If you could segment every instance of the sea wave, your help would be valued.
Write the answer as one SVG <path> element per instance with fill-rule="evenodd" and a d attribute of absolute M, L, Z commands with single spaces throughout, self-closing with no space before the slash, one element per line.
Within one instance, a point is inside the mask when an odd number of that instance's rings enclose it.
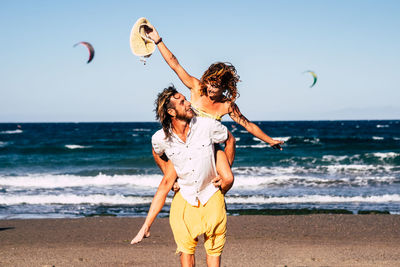
<path fill-rule="evenodd" d="M 81 204 L 104 205 L 127 205 L 150 204 L 153 197 L 131 196 L 126 196 L 117 194 L 115 195 L 101 195 L 103 194 L 87 195 L 62 194 L 58 195 L 4 195 L 0 196 L 0 205 L 38 205 L 55 204 L 74 205 Z M 171 198 L 169 197 L 166 202 L 167 204 L 171 202 Z"/>
<path fill-rule="evenodd" d="M 151 130 L 152 129 L 142 128 L 135 128 L 137 129 L 132 129 L 132 131 L 139 132 L 150 132 Z"/>
<path fill-rule="evenodd" d="M 284 168 L 274 169 L 265 168 L 265 169 L 234 171 L 235 177 L 233 188 L 238 191 L 259 189 L 271 187 L 291 187 L 295 186 L 316 187 L 320 188 L 342 186 L 352 186 L 357 187 L 361 186 L 391 184 L 400 183 L 400 177 L 390 173 L 381 176 L 373 175 L 364 175 L 362 172 L 357 175 L 332 178 L 328 177 L 307 175 L 300 173 L 296 174 L 296 168 L 292 168 L 288 170 Z M 10 192 L 23 191 L 37 189 L 44 190 L 74 188 L 91 188 L 95 187 L 102 188 L 123 188 L 131 190 L 135 189 L 141 191 L 150 189 L 155 190 L 162 179 L 162 175 L 111 175 L 99 174 L 96 176 L 87 176 L 65 175 L 41 174 L 43 175 L 12 176 L 0 176 L 0 187 Z"/>
<path fill-rule="evenodd" d="M 304 141 L 304 143 L 318 144 L 320 143 L 320 139 L 318 138 L 305 138 Z"/>
<path fill-rule="evenodd" d="M 152 200 L 152 197 L 133 196 L 125 196 L 120 194 L 108 195 L 99 194 L 89 195 L 59 194 L 61 195 L 45 195 L 0 195 L 0 205 L 52 205 L 56 204 L 63 205 L 76 205 L 80 204 L 103 205 L 137 205 L 150 204 Z M 321 195 L 286 196 L 280 197 L 256 196 L 237 196 L 227 195 L 225 198 L 227 204 L 288 204 L 311 203 L 396 203 L 400 202 L 400 194 L 386 194 L 384 195 L 358 196 L 343 196 Z M 167 197 L 166 204 L 171 204 L 171 197 Z"/>
<path fill-rule="evenodd" d="M 92 177 L 88 176 L 62 175 L 43 174 L 39 175 L 15 176 L 17 177 L 9 176 L 0 177 L 0 187 L 7 187 L 30 188 L 45 188 L 49 189 L 54 188 L 79 187 L 86 187 L 97 186 L 101 187 L 110 186 L 118 186 L 122 185 L 128 187 L 152 187 L 156 188 L 162 179 L 162 175 L 107 175 L 99 173 L 99 175 Z"/>
<path fill-rule="evenodd" d="M 22 133 L 24 132 L 20 129 L 15 129 L 17 130 L 13 130 L 1 131 L 0 134 L 17 134 Z"/>
<path fill-rule="evenodd" d="M 377 203 L 400 202 L 400 194 L 384 194 L 386 195 L 364 196 L 353 196 L 349 197 L 343 196 L 317 195 L 292 196 L 286 197 L 273 197 L 259 196 L 239 197 L 227 196 L 225 199 L 227 204 L 283 204 L 296 203 L 294 204 L 303 203 L 361 203 Z"/>
<path fill-rule="evenodd" d="M 382 125 L 378 124 L 377 126 L 376 124 L 376 128 L 387 128 L 390 126 L 388 125 Z"/>
<path fill-rule="evenodd" d="M 4 147 L 8 145 L 8 142 L 4 142 L 0 141 L 0 147 Z"/>
<path fill-rule="evenodd" d="M 372 139 L 375 140 L 384 140 L 384 137 L 378 136 L 373 136 Z"/>
<path fill-rule="evenodd" d="M 64 146 L 69 149 L 80 149 L 89 148 L 92 146 L 85 146 L 73 144 L 69 144 Z"/>
<path fill-rule="evenodd" d="M 400 153 L 390 152 L 382 153 L 378 152 L 376 153 L 372 153 L 373 156 L 381 159 L 395 158 L 400 156 Z"/>
<path fill-rule="evenodd" d="M 361 156 L 359 155 L 348 156 L 346 155 L 339 156 L 333 155 L 326 155 L 322 156 L 322 158 L 323 161 L 333 162 L 337 162 L 342 161 L 347 159 L 351 159 L 358 158 Z"/>
<path fill-rule="evenodd" d="M 236 148 L 263 148 L 270 147 L 269 145 L 264 142 L 259 140 L 260 139 L 255 139 L 260 142 L 258 144 L 246 145 L 236 145 Z"/>
<path fill-rule="evenodd" d="M 389 165 L 377 165 L 371 164 L 367 165 L 363 164 L 334 164 L 330 165 L 325 165 L 297 166 L 294 165 L 290 166 L 280 166 L 268 167 L 264 166 L 254 167 L 235 167 L 231 169 L 235 175 L 252 176 L 262 176 L 285 175 L 300 175 L 307 176 L 339 174 L 345 174 L 350 176 L 359 175 L 363 175 L 388 174 L 394 174 L 400 172 L 392 169 L 395 169 Z"/>
<path fill-rule="evenodd" d="M 368 177 L 362 176 L 358 176 L 350 178 L 346 177 L 342 178 L 331 179 L 327 178 L 310 177 L 287 175 L 274 176 L 268 177 L 246 176 L 236 176 L 235 181 L 233 188 L 234 189 L 239 191 L 244 189 L 248 190 L 252 190 L 267 187 L 291 187 L 295 186 L 316 187 L 324 188 L 329 187 L 345 186 L 356 187 L 371 185 L 386 184 L 390 184 L 399 183 L 400 179 L 393 176 L 372 176 Z"/>
<path fill-rule="evenodd" d="M 288 136 L 284 137 L 274 137 L 272 138 L 277 140 L 286 142 L 291 139 L 291 136 Z"/>

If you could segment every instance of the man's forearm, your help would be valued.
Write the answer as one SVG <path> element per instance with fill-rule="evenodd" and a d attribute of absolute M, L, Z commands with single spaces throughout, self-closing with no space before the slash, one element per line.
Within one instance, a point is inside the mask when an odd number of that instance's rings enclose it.
<path fill-rule="evenodd" d="M 166 198 L 169 191 L 171 189 L 174 182 L 176 178 L 176 174 L 175 169 L 171 166 L 166 166 L 166 173 L 163 178 L 154 197 L 147 216 L 144 224 L 150 228 L 156 217 L 161 210 L 165 203 Z M 167 164 L 172 165 L 171 161 Z"/>
<path fill-rule="evenodd" d="M 152 150 L 153 156 L 153 157 L 157 165 L 163 173 L 164 174 L 166 173 L 166 169 L 167 161 L 163 160 L 157 153 L 155 153 L 154 149 Z"/>

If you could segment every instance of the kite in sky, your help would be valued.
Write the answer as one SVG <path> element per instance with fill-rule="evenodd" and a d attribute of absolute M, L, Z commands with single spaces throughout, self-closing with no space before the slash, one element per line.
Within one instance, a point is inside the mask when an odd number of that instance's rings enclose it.
<path fill-rule="evenodd" d="M 309 87 L 311 88 L 315 85 L 317 81 L 317 77 L 316 73 L 310 70 L 306 71 L 302 73 L 310 73 L 313 77 L 314 80 L 313 81 L 312 85 Z"/>
<path fill-rule="evenodd" d="M 76 44 L 72 47 L 75 47 L 80 44 L 84 45 L 85 46 L 86 46 L 89 51 L 89 58 L 87 62 L 88 63 L 90 63 L 94 57 L 94 52 L 95 54 L 93 46 L 90 43 L 86 42 L 80 42 Z"/>

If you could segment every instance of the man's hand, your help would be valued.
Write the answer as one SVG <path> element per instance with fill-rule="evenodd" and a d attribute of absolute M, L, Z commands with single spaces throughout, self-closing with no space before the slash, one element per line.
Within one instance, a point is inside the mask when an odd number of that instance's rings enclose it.
<path fill-rule="evenodd" d="M 220 189 L 223 195 L 224 195 L 228 192 L 224 190 L 221 187 L 222 183 L 222 179 L 218 176 L 216 177 L 212 180 L 212 182 L 214 185 L 216 187 Z"/>
<path fill-rule="evenodd" d="M 150 232 L 148 227 L 145 225 L 143 225 L 141 229 L 140 229 L 138 233 L 131 242 L 131 244 L 135 244 L 140 242 L 144 239 L 142 238 L 146 238 L 150 236 Z"/>
<path fill-rule="evenodd" d="M 284 141 L 283 141 L 272 139 L 273 140 L 269 143 L 270 145 L 273 149 L 277 149 L 282 150 L 282 147 L 280 145 L 284 144 Z"/>
<path fill-rule="evenodd" d="M 171 190 L 175 193 L 177 193 L 180 189 L 180 187 L 177 181 L 178 180 L 176 180 L 173 185 L 172 189 Z"/>
<path fill-rule="evenodd" d="M 212 180 L 212 182 L 214 185 L 214 186 L 219 188 L 222 184 L 222 179 L 218 176 L 216 177 Z"/>

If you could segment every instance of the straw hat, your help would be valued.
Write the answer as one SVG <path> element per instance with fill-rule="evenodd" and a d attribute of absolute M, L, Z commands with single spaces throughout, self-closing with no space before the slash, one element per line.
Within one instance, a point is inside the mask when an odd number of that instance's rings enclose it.
<path fill-rule="evenodd" d="M 143 57 L 143 61 L 145 57 L 146 58 L 150 57 L 155 50 L 156 46 L 154 42 L 149 38 L 148 38 L 144 29 L 144 26 L 148 26 L 152 27 L 152 26 L 146 18 L 142 17 L 137 20 L 132 28 L 130 35 L 130 46 L 131 50 L 136 56 Z"/>

